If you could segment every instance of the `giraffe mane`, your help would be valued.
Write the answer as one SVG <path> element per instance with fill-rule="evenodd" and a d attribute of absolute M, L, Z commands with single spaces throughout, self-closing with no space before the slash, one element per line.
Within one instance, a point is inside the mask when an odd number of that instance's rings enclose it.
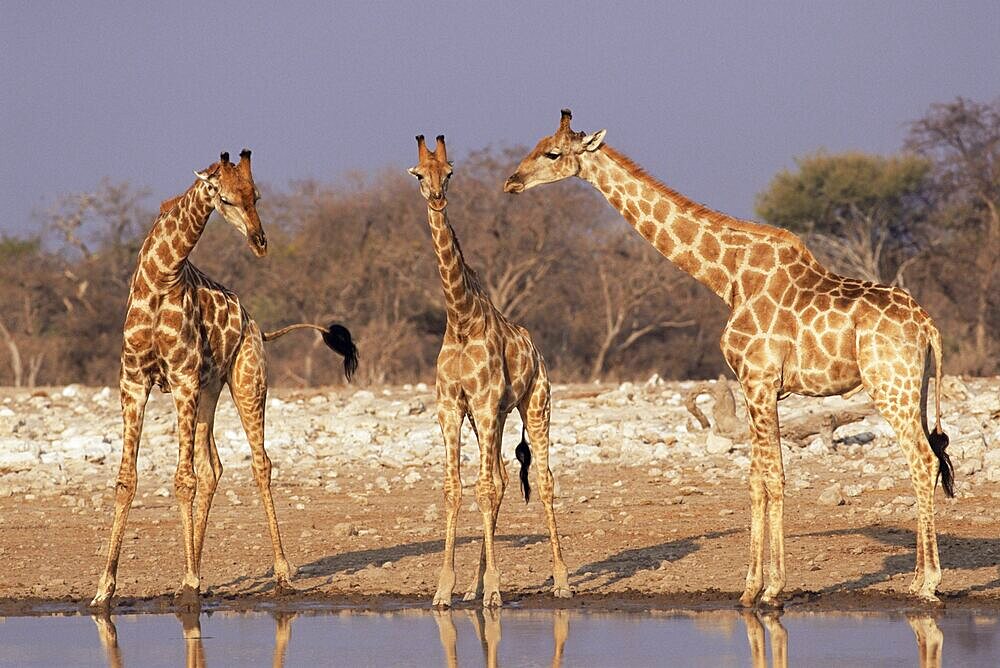
<path fill-rule="evenodd" d="M 678 203 L 683 213 L 689 213 L 724 227 L 758 236 L 762 236 L 790 243 L 808 253 L 809 252 L 799 237 L 790 231 L 773 226 L 736 218 L 712 209 L 685 196 L 666 185 L 628 157 L 604 143 L 601 148 L 605 154 L 635 178 L 642 181 L 674 202 Z"/>

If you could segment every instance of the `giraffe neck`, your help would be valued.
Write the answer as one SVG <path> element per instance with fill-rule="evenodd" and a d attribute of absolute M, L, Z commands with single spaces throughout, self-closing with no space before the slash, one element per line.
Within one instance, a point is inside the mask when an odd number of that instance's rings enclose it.
<path fill-rule="evenodd" d="M 650 176 L 626 157 L 606 145 L 600 149 L 581 156 L 580 177 L 592 184 L 633 227 L 663 255 L 681 269 L 709 288 L 731 307 L 739 299 L 743 274 L 748 270 L 766 273 L 774 267 L 774 257 L 756 259 L 748 250 L 756 242 L 765 241 L 774 245 L 794 246 L 795 255 L 805 250 L 796 237 L 787 231 L 731 218 L 694 202 L 665 186 Z"/>
<path fill-rule="evenodd" d="M 466 264 L 455 234 L 447 218 L 446 210 L 437 211 L 427 206 L 428 220 L 431 231 L 446 303 L 448 326 L 459 330 L 463 329 L 474 309 L 474 294 L 477 290 L 478 282 Z"/>
<path fill-rule="evenodd" d="M 140 252 L 139 265 L 154 284 L 168 286 L 173 284 L 201 236 L 214 207 L 211 196 L 205 183 L 198 181 L 176 200 L 168 210 L 162 213 L 147 236 Z"/>

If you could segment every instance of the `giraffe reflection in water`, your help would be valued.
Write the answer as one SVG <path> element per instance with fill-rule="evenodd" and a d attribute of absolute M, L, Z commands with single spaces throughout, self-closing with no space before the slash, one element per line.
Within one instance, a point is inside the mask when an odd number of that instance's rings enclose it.
<path fill-rule="evenodd" d="M 760 614 L 746 610 L 740 613 L 746 628 L 751 657 L 751 667 L 756 668 L 768 668 L 765 635 L 765 630 L 770 637 L 771 645 L 771 668 L 788 668 L 788 633 L 780 620 L 781 614 L 776 612 Z M 905 617 L 916 637 L 920 668 L 941 668 L 943 633 L 934 618 L 927 614 L 909 614 Z"/>
<path fill-rule="evenodd" d="M 465 611 L 481 644 L 484 658 L 484 664 L 489 668 L 498 666 L 498 653 L 501 636 L 500 611 L 494 608 L 479 608 Z M 457 653 L 457 643 L 458 637 L 453 615 L 459 614 L 449 609 L 436 611 L 435 616 L 447 668 L 456 668 L 460 665 Z M 561 667 L 565 644 L 569 633 L 569 612 L 564 610 L 552 610 L 554 647 L 550 666 L 555 668 Z"/>
<path fill-rule="evenodd" d="M 175 615 L 181 624 L 183 641 L 185 646 L 185 667 L 190 668 L 203 668 L 207 665 L 200 622 L 200 612 L 182 612 Z M 117 629 L 110 615 L 92 615 L 109 668 L 123 668 L 127 665 L 123 659 L 122 651 L 118 643 Z M 291 633 L 291 623 L 297 613 L 275 612 L 270 614 L 275 620 L 275 641 L 272 662 L 272 668 L 283 668 Z M 137 665 L 144 665 L 143 657 L 139 654 L 136 658 Z"/>

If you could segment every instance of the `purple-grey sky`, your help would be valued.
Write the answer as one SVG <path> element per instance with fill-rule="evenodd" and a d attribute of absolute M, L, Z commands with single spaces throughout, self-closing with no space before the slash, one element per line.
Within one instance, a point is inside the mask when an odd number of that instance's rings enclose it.
<path fill-rule="evenodd" d="M 564 3 L 514 2 L 284 2 L 72 3 L 0 2 L 0 233 L 31 233 L 37 224 L 31 215 L 62 193 L 92 190 L 102 177 L 151 187 L 155 201 L 180 192 L 192 182 L 191 170 L 211 164 L 221 150 L 254 149 L 256 180 L 280 186 L 305 177 L 331 181 L 349 171 L 409 166 L 414 159 L 413 135 L 446 133 L 453 157 L 486 145 L 530 144 L 556 128 L 560 107 L 571 106 L 576 130 L 608 129 L 607 140 L 671 186 L 715 208 L 740 216 L 751 216 L 754 196 L 794 157 L 817 149 L 891 152 L 899 149 L 908 122 L 924 114 L 930 104 L 964 96 L 987 102 L 1000 94 L 1000 4 L 993 0 L 974 2 L 584 2 Z"/>

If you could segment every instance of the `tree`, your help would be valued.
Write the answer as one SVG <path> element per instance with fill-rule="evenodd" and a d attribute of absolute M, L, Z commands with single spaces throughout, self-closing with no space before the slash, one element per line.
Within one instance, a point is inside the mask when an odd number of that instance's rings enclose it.
<path fill-rule="evenodd" d="M 595 245 L 593 262 L 596 272 L 602 312 L 599 319 L 602 325 L 590 371 L 591 380 L 599 380 L 610 355 L 619 354 L 631 348 L 644 338 L 662 330 L 692 326 L 696 320 L 663 317 L 668 310 L 661 306 L 683 278 L 668 262 L 643 242 L 632 236 L 613 235 L 606 242 Z"/>
<path fill-rule="evenodd" d="M 831 155 L 822 151 L 796 160 L 797 170 L 780 172 L 757 198 L 756 211 L 767 222 L 803 234 L 808 242 L 840 272 L 881 283 L 902 285 L 905 271 L 933 241 L 925 222 L 929 211 L 927 192 L 929 185 L 930 161 L 909 153 L 888 157 L 855 152 Z"/>
<path fill-rule="evenodd" d="M 974 348 L 980 374 L 996 368 L 988 333 L 996 329 L 997 302 L 996 282 L 1000 273 L 1000 99 L 990 103 L 980 103 L 960 97 L 952 102 L 933 105 L 924 117 L 912 123 L 906 145 L 932 161 L 936 194 L 939 199 L 939 214 L 935 220 L 942 226 L 951 228 L 956 237 L 953 249 L 969 269 L 954 278 L 961 281 L 970 280 L 973 296 Z"/>

